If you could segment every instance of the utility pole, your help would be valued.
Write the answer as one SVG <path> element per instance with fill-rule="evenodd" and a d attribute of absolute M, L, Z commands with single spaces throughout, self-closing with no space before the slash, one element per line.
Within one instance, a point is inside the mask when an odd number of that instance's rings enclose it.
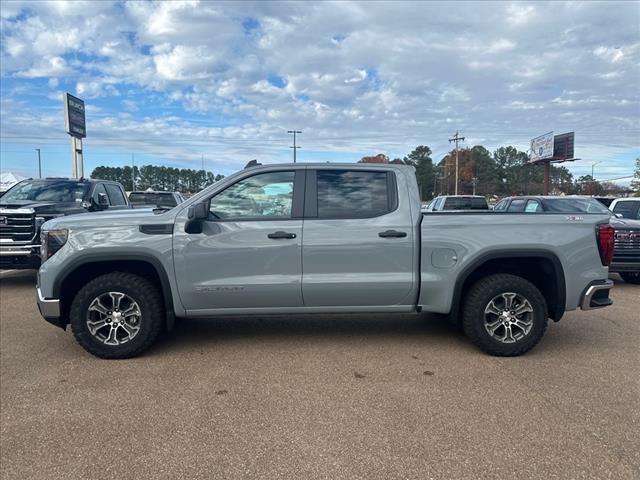
<path fill-rule="evenodd" d="M 296 134 L 302 133 L 302 131 L 292 130 L 286 132 L 293 135 L 293 146 L 289 147 L 293 149 L 293 162 L 296 163 L 296 157 L 297 159 L 296 153 L 297 149 L 301 148 L 296 144 Z"/>
<path fill-rule="evenodd" d="M 477 177 L 473 177 L 472 179 L 473 193 L 474 197 L 476 194 L 476 187 L 478 182 L 478 178 Z"/>
<path fill-rule="evenodd" d="M 464 141 L 466 137 L 460 137 L 458 131 L 456 131 L 455 135 L 453 138 L 449 139 L 449 142 L 455 142 L 456 155 L 455 174 L 455 195 L 458 195 L 458 174 L 459 176 L 458 167 L 459 163 L 458 162 L 458 142 L 460 141 Z"/>
<path fill-rule="evenodd" d="M 135 159 L 133 151 L 131 155 L 132 167 L 132 191 L 135 191 Z"/>
<path fill-rule="evenodd" d="M 204 156 L 205 155 L 201 154 L 201 164 L 202 166 L 201 168 L 204 172 Z"/>
<path fill-rule="evenodd" d="M 41 153 L 40 148 L 38 148 L 34 149 L 37 151 L 38 155 L 38 164 L 39 174 L 39 178 L 42 178 L 41 167 Z"/>

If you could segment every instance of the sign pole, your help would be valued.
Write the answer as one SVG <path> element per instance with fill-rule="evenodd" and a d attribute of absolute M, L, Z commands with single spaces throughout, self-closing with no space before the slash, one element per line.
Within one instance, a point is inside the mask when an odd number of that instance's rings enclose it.
<path fill-rule="evenodd" d="M 545 161 L 544 164 L 544 184 L 543 191 L 544 195 L 549 195 L 550 189 L 550 161 Z"/>
<path fill-rule="evenodd" d="M 71 136 L 72 164 L 72 177 L 77 179 L 84 177 L 83 166 L 83 153 L 82 138 Z"/>

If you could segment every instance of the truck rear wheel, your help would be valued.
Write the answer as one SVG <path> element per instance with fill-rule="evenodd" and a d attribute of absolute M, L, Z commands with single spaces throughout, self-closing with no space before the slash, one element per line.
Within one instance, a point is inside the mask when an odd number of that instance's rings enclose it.
<path fill-rule="evenodd" d="M 640 284 L 640 272 L 620 272 L 619 274 L 625 282 L 633 284 Z"/>
<path fill-rule="evenodd" d="M 509 274 L 494 274 L 477 281 L 468 292 L 464 301 L 462 322 L 465 334 L 483 351 L 496 356 L 516 356 L 521 355 L 532 349 L 541 339 L 547 327 L 548 318 L 546 302 L 544 297 L 535 285 L 521 277 Z"/>
<path fill-rule="evenodd" d="M 79 290 L 71 305 L 70 320 L 73 333 L 79 344 L 88 352 L 101 358 L 112 359 L 130 358 L 140 354 L 154 343 L 163 328 L 163 304 L 162 299 L 156 287 L 146 279 L 134 274 L 119 272 L 115 272 L 96 277 Z"/>

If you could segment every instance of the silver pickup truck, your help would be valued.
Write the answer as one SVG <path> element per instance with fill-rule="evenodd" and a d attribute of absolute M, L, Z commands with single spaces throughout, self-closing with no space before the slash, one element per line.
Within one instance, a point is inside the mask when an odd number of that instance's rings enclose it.
<path fill-rule="evenodd" d="M 163 330 L 171 330 L 176 318 L 258 314 L 369 313 L 434 312 L 451 315 L 475 344 L 490 355 L 517 356 L 533 348 L 543 336 L 549 318 L 558 321 L 567 310 L 600 308 L 611 304 L 607 266 L 613 253 L 613 234 L 608 215 L 535 215 L 483 212 L 422 214 L 414 168 L 398 165 L 322 163 L 256 166 L 230 176 L 164 213 L 130 211 L 79 215 L 47 221 L 42 228 L 42 265 L 38 274 L 37 297 L 42 316 L 63 329 L 70 323 L 77 341 L 89 352 L 103 358 L 134 357 L 150 346 Z"/>

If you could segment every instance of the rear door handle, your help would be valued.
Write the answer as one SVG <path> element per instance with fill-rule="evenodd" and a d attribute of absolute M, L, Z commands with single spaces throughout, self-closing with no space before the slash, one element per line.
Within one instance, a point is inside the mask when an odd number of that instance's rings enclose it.
<path fill-rule="evenodd" d="M 294 233 L 287 232 L 283 231 L 275 231 L 277 232 L 270 233 L 266 236 L 271 239 L 292 239 L 296 238 L 296 234 Z"/>
<path fill-rule="evenodd" d="M 407 233 L 394 230 L 386 230 L 388 231 L 380 232 L 378 235 L 383 238 L 402 238 L 407 236 Z"/>

